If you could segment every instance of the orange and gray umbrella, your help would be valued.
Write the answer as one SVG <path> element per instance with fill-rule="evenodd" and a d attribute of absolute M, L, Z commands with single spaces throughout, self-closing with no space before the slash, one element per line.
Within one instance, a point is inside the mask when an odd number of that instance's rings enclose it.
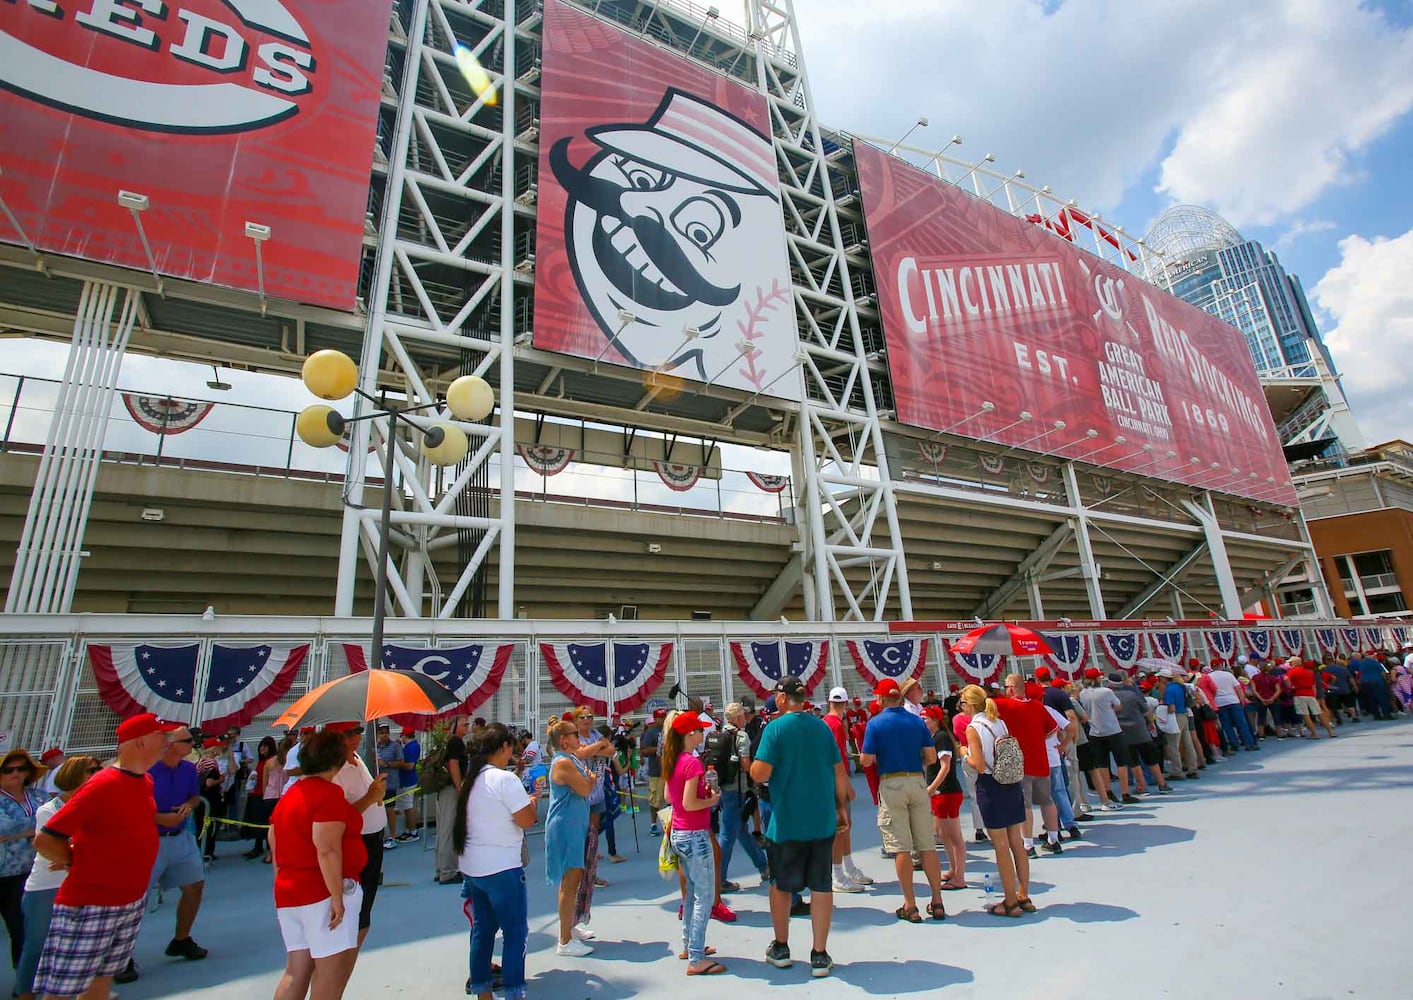
<path fill-rule="evenodd" d="M 351 674 L 326 683 L 307 693 L 280 716 L 272 725 L 291 728 L 344 721 L 366 721 L 398 714 L 435 715 L 454 707 L 458 702 L 454 693 L 432 678 L 414 671 L 383 669 L 374 669 Z"/>
<path fill-rule="evenodd" d="M 987 654 L 1009 656 L 1017 656 L 1051 654 L 1055 652 L 1042 636 L 1030 629 L 1003 622 L 978 628 L 968 633 L 952 644 L 953 651 L 960 654 Z"/>

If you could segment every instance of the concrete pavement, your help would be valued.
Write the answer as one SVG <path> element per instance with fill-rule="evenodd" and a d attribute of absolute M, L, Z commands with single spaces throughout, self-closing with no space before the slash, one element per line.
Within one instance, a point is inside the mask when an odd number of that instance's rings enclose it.
<path fill-rule="evenodd" d="M 1413 754 L 1413 722 L 1346 725 L 1337 740 L 1266 742 L 1261 750 L 1206 769 L 1201 780 L 1173 784 L 1178 793 L 1095 818 L 1083 841 L 1033 863 L 1032 891 L 1040 912 L 1014 921 L 985 915 L 981 888 L 944 894 L 950 915 L 946 923 L 903 924 L 891 915 L 901 900 L 863 789 L 855 811 L 856 859 L 879 883 L 863 895 L 839 895 L 830 947 L 837 968 L 828 980 L 808 977 L 808 921 L 792 920 L 793 969 L 777 971 L 762 958 L 771 937 L 766 899 L 747 861 L 737 857 L 732 872 L 748 888 L 728 898 L 741 917 L 734 925 L 712 924 L 707 938 L 731 970 L 724 976 L 688 979 L 674 953 L 680 948 L 676 885 L 657 876 L 655 842 L 640 817 L 641 854 L 635 850 L 631 817 L 618 820 L 619 847 L 631 861 L 599 868 L 613 886 L 596 893 L 593 927 L 601 939 L 588 959 L 554 957 L 553 894 L 544 882 L 540 839 L 531 839 L 529 988 L 531 997 L 720 999 L 722 992 L 776 985 L 815 997 L 904 996 L 940 991 L 950 997 L 1161 997 L 1170 996 L 1331 998 L 1408 996 L 1406 970 L 1399 963 L 1400 932 L 1412 914 L 1413 878 L 1406 857 Z M 212 954 L 197 964 L 161 955 L 170 934 L 176 894 L 146 921 L 137 951 L 143 979 L 120 990 L 125 1000 L 175 996 L 216 1000 L 270 997 L 284 960 L 265 865 L 238 858 L 245 844 L 226 843 L 212 868 L 195 936 Z M 372 933 L 346 994 L 350 997 L 461 997 L 467 972 L 467 934 L 458 887 L 433 885 L 431 854 L 414 845 L 389 853 Z M 968 876 L 974 886 L 993 868 L 988 848 L 971 851 Z"/>

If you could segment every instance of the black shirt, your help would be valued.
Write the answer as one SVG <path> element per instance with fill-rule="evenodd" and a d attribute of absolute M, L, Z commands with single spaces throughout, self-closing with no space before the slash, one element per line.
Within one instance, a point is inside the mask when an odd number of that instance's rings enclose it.
<path fill-rule="evenodd" d="M 957 774 L 959 763 L 953 741 L 948 733 L 943 729 L 939 729 L 933 736 L 933 743 L 939 757 L 939 763 L 925 766 L 924 776 L 928 786 L 935 780 L 941 768 L 940 757 L 945 752 L 952 755 L 952 763 L 948 774 L 934 794 L 958 793 L 962 791 Z"/>
<path fill-rule="evenodd" d="M 1071 697 L 1061 688 L 1052 686 L 1045 689 L 1043 697 L 1043 704 L 1064 716 L 1069 711 L 1076 711 L 1076 719 L 1079 715 Z"/>
<path fill-rule="evenodd" d="M 467 772 L 468 760 L 468 755 L 464 739 L 453 736 L 448 738 L 445 747 L 445 759 L 448 764 L 453 760 L 457 762 L 459 774 L 464 778 Z"/>

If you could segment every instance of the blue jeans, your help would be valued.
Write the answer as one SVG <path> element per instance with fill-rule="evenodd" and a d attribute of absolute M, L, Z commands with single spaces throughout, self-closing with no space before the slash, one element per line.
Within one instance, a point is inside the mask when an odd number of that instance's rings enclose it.
<path fill-rule="evenodd" d="M 678 831 L 674 829 L 671 833 L 671 844 L 678 857 L 687 884 L 683 907 L 683 939 L 689 962 L 696 963 L 704 961 L 706 931 L 715 897 L 715 868 L 709 830 Z"/>
<path fill-rule="evenodd" d="M 1220 723 L 1227 740 L 1233 748 L 1239 745 L 1251 748 L 1255 743 L 1242 705 L 1238 703 L 1217 708 Z"/>
<path fill-rule="evenodd" d="M 25 892 L 22 902 L 25 929 L 22 953 L 15 972 L 15 991 L 22 994 L 33 992 L 33 983 L 40 957 L 50 924 L 57 889 Z"/>
<path fill-rule="evenodd" d="M 1063 759 L 1060 765 L 1051 767 L 1050 776 L 1051 793 L 1057 809 L 1059 826 L 1061 830 L 1067 830 L 1075 826 L 1075 821 L 1071 802 L 1065 778 L 1065 769 Z"/>
<path fill-rule="evenodd" d="M 721 800 L 720 827 L 721 862 L 720 867 L 720 878 L 723 883 L 727 881 L 730 862 L 738 839 L 757 871 L 763 875 L 767 868 L 767 861 L 760 846 L 750 834 L 742 812 L 744 795 L 740 790 L 723 790 Z"/>
<path fill-rule="evenodd" d="M 470 993 L 477 994 L 492 990 L 492 956 L 497 930 L 503 935 L 502 975 L 506 1000 L 521 1000 L 526 994 L 525 963 L 528 933 L 528 911 L 525 870 L 522 866 L 487 876 L 464 876 L 463 897 L 471 900 L 473 922 L 470 937 Z"/>

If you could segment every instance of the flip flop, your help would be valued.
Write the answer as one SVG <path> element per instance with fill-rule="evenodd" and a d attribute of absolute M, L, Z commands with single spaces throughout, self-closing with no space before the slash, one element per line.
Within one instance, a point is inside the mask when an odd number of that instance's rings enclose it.
<path fill-rule="evenodd" d="M 967 889 L 968 887 L 965 882 L 958 884 L 957 883 L 944 881 L 940 886 L 941 891 L 958 891 Z"/>
<path fill-rule="evenodd" d="M 699 969 L 688 968 L 686 975 L 692 976 L 714 975 L 723 973 L 727 971 L 727 967 L 723 964 L 718 962 L 712 962 L 708 965 Z"/>
<path fill-rule="evenodd" d="M 900 907 L 895 910 L 895 916 L 900 920 L 904 920 L 911 923 L 919 924 L 923 922 L 919 910 L 915 907 L 910 908 L 906 907 Z"/>
<path fill-rule="evenodd" d="M 713 946 L 706 946 L 704 949 L 704 955 L 708 957 L 715 955 L 717 951 Z M 679 960 L 687 960 L 689 954 L 685 951 L 681 951 L 678 955 Z"/>

